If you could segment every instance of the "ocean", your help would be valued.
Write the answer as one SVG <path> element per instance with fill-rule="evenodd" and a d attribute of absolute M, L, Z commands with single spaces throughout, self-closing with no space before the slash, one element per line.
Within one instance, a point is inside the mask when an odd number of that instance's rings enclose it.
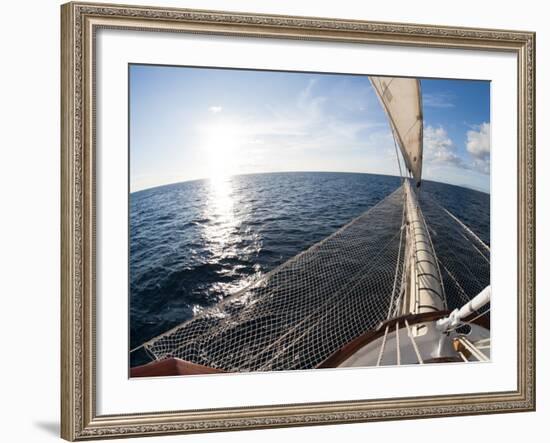
<path fill-rule="evenodd" d="M 130 349 L 135 347 L 192 317 L 248 284 L 300 252 L 315 244 L 370 208 L 400 186 L 399 177 L 357 173 L 308 172 L 288 172 L 232 176 L 218 179 L 190 181 L 144 190 L 130 194 Z M 433 199 L 460 219 L 486 243 L 490 245 L 490 194 L 446 184 L 424 181 L 420 195 Z M 133 357 L 132 365 L 144 362 Z"/>

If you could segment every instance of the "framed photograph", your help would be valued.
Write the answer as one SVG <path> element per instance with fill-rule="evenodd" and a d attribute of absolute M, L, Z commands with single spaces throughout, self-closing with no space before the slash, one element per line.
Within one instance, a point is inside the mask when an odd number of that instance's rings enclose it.
<path fill-rule="evenodd" d="M 308 425 L 535 410 L 535 34 L 528 32 L 97 4 L 70 3 L 62 5 L 62 437 L 68 440 Z"/>

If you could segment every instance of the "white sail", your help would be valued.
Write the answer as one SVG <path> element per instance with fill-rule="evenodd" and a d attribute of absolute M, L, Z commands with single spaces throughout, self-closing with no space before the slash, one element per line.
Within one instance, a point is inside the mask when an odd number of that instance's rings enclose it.
<path fill-rule="evenodd" d="M 386 77 L 369 76 L 370 80 L 389 118 L 392 129 L 405 161 L 406 166 L 419 186 L 422 172 L 423 130 L 422 100 L 419 80 L 410 78 Z"/>

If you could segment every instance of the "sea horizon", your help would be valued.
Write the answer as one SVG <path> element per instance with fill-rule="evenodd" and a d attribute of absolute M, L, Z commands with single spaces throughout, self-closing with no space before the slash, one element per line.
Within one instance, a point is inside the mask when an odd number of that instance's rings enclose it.
<path fill-rule="evenodd" d="M 261 175 L 276 174 L 308 173 L 317 174 L 358 174 L 378 176 L 401 178 L 401 176 L 393 174 L 376 173 L 372 172 L 342 171 L 329 171 L 307 170 L 287 170 L 283 171 L 277 171 L 255 172 L 232 174 L 221 176 L 223 178 Z M 146 191 L 186 183 L 204 181 L 213 179 L 213 177 L 201 177 L 171 182 L 142 188 L 134 191 L 130 191 L 128 195 L 134 195 Z M 422 182 L 428 182 L 442 184 L 470 190 L 489 195 L 491 194 L 490 192 L 474 186 L 465 184 L 459 184 L 436 180 L 428 179 L 423 179 Z"/>

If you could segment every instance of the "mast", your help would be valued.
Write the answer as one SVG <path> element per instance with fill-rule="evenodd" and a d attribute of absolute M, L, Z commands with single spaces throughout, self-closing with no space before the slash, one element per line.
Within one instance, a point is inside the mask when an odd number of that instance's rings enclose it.
<path fill-rule="evenodd" d="M 398 315 L 415 314 L 442 311 L 446 307 L 444 291 L 437 259 L 425 221 L 416 195 L 409 180 L 404 180 L 404 207 L 406 215 L 406 236 L 405 277 L 402 283 L 401 297 L 394 313 Z M 421 182 L 423 149 L 423 115 L 420 83 L 418 79 L 390 77 L 372 77 L 369 78 L 387 115 L 395 142 L 399 147 L 408 171 L 412 176 L 418 188 Z"/>
<path fill-rule="evenodd" d="M 441 311 L 445 309 L 445 303 L 443 287 L 437 259 L 418 201 L 409 181 L 404 182 L 405 194 L 407 233 L 407 245 L 409 252 L 407 263 L 407 279 L 405 289 L 405 297 L 401 312 L 403 315 L 409 313 L 418 314 Z"/>

